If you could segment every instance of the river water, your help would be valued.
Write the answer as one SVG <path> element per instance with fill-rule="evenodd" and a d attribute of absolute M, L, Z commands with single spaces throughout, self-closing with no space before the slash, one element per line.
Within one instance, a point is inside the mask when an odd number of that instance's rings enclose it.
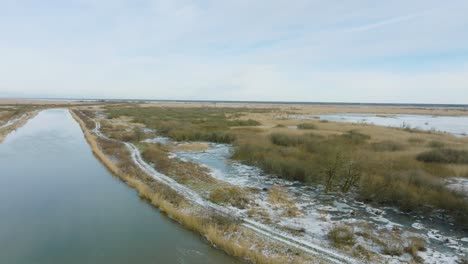
<path fill-rule="evenodd" d="M 86 263 L 238 263 L 236 260 L 213 248 L 195 234 L 186 230 L 140 199 L 135 191 L 109 173 L 93 155 L 78 125 L 65 109 L 44 110 L 22 128 L 10 134 L 0 146 L 0 263 L 16 264 Z"/>
<path fill-rule="evenodd" d="M 420 115 L 399 114 L 393 115 L 360 114 L 352 113 L 343 113 L 341 114 L 307 115 L 291 115 L 292 118 L 299 119 L 318 119 L 339 122 L 362 123 L 393 127 L 398 127 L 402 128 L 407 127 L 430 131 L 436 131 L 449 133 L 458 136 L 464 136 L 468 135 L 468 116 L 442 116 Z"/>

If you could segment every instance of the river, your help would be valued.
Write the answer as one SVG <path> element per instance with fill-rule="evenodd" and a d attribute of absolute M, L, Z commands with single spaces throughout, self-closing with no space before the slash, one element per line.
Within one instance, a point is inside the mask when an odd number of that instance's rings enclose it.
<path fill-rule="evenodd" d="M 43 111 L 21 128 L 9 134 L 0 147 L 0 263 L 18 264 L 80 263 L 239 263 L 236 260 L 213 248 L 197 235 L 184 229 L 138 197 L 137 193 L 107 171 L 93 155 L 78 125 L 64 108 Z"/>
<path fill-rule="evenodd" d="M 443 116 L 421 115 L 400 114 L 388 115 L 367 114 L 347 113 L 342 114 L 306 115 L 291 115 L 290 118 L 301 119 L 317 119 L 338 122 L 361 123 L 400 128 L 413 128 L 428 131 L 446 132 L 458 136 L 464 136 L 468 135 L 468 116 Z"/>

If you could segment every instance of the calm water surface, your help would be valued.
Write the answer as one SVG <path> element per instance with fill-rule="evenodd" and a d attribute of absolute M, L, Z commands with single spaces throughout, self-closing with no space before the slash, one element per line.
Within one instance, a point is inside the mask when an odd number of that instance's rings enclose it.
<path fill-rule="evenodd" d="M 72 119 L 67 110 L 47 110 L 40 113 L 23 127 L 9 135 L 0 147 L 0 263 L 18 264 L 93 263 L 239 263 L 211 247 L 196 235 L 184 229 L 138 198 L 136 192 L 114 177 L 94 158 L 77 123 Z"/>
<path fill-rule="evenodd" d="M 318 118 L 325 120 L 336 122 L 343 122 L 362 123 L 393 127 L 408 127 L 431 131 L 431 130 L 450 133 L 459 136 L 464 136 L 468 135 L 468 116 L 442 116 L 420 115 L 399 114 L 393 115 L 386 115 L 345 113 L 343 114 L 306 115 L 292 115 L 291 118 L 304 119 L 314 119 Z"/>

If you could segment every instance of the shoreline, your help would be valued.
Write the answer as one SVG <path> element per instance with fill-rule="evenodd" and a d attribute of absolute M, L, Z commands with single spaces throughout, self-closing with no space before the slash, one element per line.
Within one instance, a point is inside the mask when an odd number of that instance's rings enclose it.
<path fill-rule="evenodd" d="M 19 117 L 14 123 L 6 127 L 0 129 L 0 144 L 4 141 L 9 134 L 19 128 L 26 124 L 29 120 L 33 118 L 37 115 L 39 111 L 35 109 L 35 111 L 28 112 Z M 10 121 L 15 119 L 15 118 L 8 120 Z"/>

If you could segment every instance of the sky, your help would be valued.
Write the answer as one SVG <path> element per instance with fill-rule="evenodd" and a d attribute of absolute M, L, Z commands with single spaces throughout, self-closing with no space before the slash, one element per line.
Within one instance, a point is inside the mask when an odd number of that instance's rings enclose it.
<path fill-rule="evenodd" d="M 223 0 L 98 0 L 0 0 L 0 97 L 101 98 L 196 100 L 300 101 L 327 102 L 426 103 L 443 103 L 468 104 L 468 0 L 396 0 L 392 1 L 342 0 Z"/>

